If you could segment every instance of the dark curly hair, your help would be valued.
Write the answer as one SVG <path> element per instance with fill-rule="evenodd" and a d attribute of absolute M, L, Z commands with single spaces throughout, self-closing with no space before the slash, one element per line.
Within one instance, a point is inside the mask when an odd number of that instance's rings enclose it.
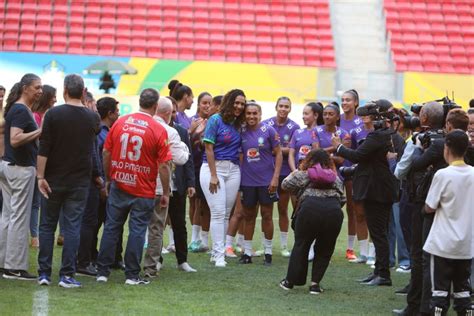
<path fill-rule="evenodd" d="M 329 155 L 325 150 L 321 149 L 312 149 L 308 154 L 301 164 L 301 170 L 306 170 L 312 166 L 319 163 L 323 168 L 333 169 L 335 168 L 334 163 L 331 159 Z"/>
<path fill-rule="evenodd" d="M 233 124 L 236 128 L 240 128 L 244 120 L 245 112 L 244 110 L 236 119 L 234 113 L 234 104 L 237 97 L 240 96 L 246 97 L 243 91 L 239 89 L 233 89 L 225 94 L 223 98 L 222 103 L 220 107 L 220 112 L 219 112 L 222 117 L 223 121 L 227 124 Z"/>

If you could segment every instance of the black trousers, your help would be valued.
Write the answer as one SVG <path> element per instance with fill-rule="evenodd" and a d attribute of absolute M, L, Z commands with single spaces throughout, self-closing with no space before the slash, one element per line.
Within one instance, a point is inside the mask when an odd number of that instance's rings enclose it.
<path fill-rule="evenodd" d="M 367 223 L 370 235 L 375 247 L 376 254 L 376 258 L 374 274 L 384 278 L 390 279 L 389 260 L 389 248 L 388 235 L 389 223 L 391 215 L 392 205 L 391 203 L 384 203 L 368 200 L 364 200 L 364 209 Z"/>
<path fill-rule="evenodd" d="M 311 282 L 320 283 L 326 271 L 335 248 L 336 241 L 341 229 L 343 218 L 340 201 L 338 198 L 330 198 L 306 197 L 301 204 L 298 211 L 295 226 L 295 240 L 289 263 L 286 280 L 295 285 L 304 285 L 306 281 L 308 269 L 308 254 L 312 243 L 315 239 L 314 251 L 315 255 L 312 265 L 312 273 Z"/>
<path fill-rule="evenodd" d="M 431 228 L 433 220 L 433 214 L 429 215 L 425 215 L 421 212 L 425 204 L 415 203 L 412 215 L 412 242 L 410 254 L 411 256 L 411 276 L 409 289 L 407 297 L 408 310 L 412 313 L 416 313 L 420 312 L 425 313 L 430 313 L 431 285 L 429 264 L 430 264 L 429 254 L 423 251 L 423 246 Z"/>
<path fill-rule="evenodd" d="M 409 251 L 411 250 L 412 234 L 412 220 L 413 212 L 418 211 L 415 204 L 409 201 L 408 194 L 405 182 L 402 185 L 402 187 L 399 205 L 400 209 L 400 219 L 399 219 L 402 232 L 403 236 L 406 246 Z"/>
<path fill-rule="evenodd" d="M 98 243 L 98 235 L 100 228 L 106 221 L 106 216 L 107 200 L 100 200 L 98 210 L 98 223 L 95 230 L 94 237 L 93 241 L 91 245 L 91 261 L 96 263 L 97 259 L 98 253 L 97 247 Z M 123 254 L 123 227 L 122 231 L 119 235 L 119 238 L 116 249 L 115 258 L 115 263 L 123 262 L 122 252 Z"/>
<path fill-rule="evenodd" d="M 88 266 L 92 261 L 92 256 L 91 249 L 94 241 L 94 237 L 96 237 L 96 228 L 98 225 L 98 211 L 100 196 L 100 192 L 94 183 L 90 183 L 88 198 L 84 213 L 82 219 L 80 235 L 80 243 L 78 251 L 77 262 L 78 260 L 77 266 L 83 268 Z"/>
<path fill-rule="evenodd" d="M 187 245 L 186 213 L 186 195 L 180 195 L 177 191 L 173 191 L 173 194 L 170 198 L 169 202 L 168 215 L 170 219 L 173 231 L 173 235 L 175 244 L 176 251 L 175 253 L 178 264 L 183 264 L 181 263 L 187 262 L 187 256 L 188 252 Z"/>
<path fill-rule="evenodd" d="M 433 285 L 431 304 L 430 306 L 433 312 L 437 309 L 441 309 L 442 315 L 446 315 L 450 304 L 450 300 L 451 284 L 453 289 L 454 305 L 454 310 L 460 315 L 465 315 L 466 311 L 467 310 L 471 309 L 470 287 L 471 259 L 464 260 L 443 258 L 435 255 L 430 255 L 430 274 Z"/>

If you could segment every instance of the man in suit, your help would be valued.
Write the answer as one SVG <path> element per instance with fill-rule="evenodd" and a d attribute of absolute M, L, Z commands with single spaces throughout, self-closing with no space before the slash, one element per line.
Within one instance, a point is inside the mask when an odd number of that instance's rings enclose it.
<path fill-rule="evenodd" d="M 186 195 L 191 198 L 195 193 L 195 180 L 193 160 L 191 157 L 184 165 L 180 166 L 177 165 L 173 173 L 173 178 L 172 195 L 169 202 L 168 215 L 171 223 L 174 239 L 176 252 L 175 253 L 179 270 L 187 272 L 197 272 L 187 262 L 187 256 L 188 252 L 187 243 L 186 216 Z M 175 123 L 177 108 L 176 104 L 173 104 L 172 118 L 169 124 L 177 130 L 182 142 L 184 142 L 191 152 L 190 140 L 188 132 L 185 128 Z"/>
<path fill-rule="evenodd" d="M 361 280 L 362 284 L 374 286 L 384 285 L 388 287 L 392 285 L 389 268 L 389 256 L 388 227 L 392 205 L 396 201 L 397 195 L 396 181 L 389 168 L 387 153 L 392 150 L 391 135 L 395 132 L 386 126 L 384 121 L 383 125 L 368 134 L 364 142 L 355 150 L 344 147 L 339 137 L 333 137 L 332 142 L 337 155 L 357 164 L 353 178 L 353 199 L 363 203 L 369 232 L 376 249 L 376 260 L 374 273 Z M 357 110 L 357 115 L 362 116 L 366 119 L 380 119 L 380 106 L 377 102 L 368 104 Z"/>

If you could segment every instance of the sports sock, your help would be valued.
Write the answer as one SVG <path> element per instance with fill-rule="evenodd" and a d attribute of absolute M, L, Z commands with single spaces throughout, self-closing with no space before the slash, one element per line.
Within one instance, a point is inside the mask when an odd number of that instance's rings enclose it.
<path fill-rule="evenodd" d="M 244 240 L 243 244 L 244 246 L 244 254 L 250 256 L 252 256 L 252 240 Z"/>
<path fill-rule="evenodd" d="M 356 239 L 356 235 L 348 235 L 348 244 L 347 249 L 353 250 L 354 248 L 354 244 Z"/>
<path fill-rule="evenodd" d="M 272 255 L 272 240 L 269 240 L 264 238 L 263 240 L 264 248 L 264 252 L 265 254 L 269 254 Z"/>
<path fill-rule="evenodd" d="M 367 257 L 368 255 L 368 240 L 366 239 L 364 240 L 359 240 L 359 251 L 361 256 Z"/>
<path fill-rule="evenodd" d="M 200 226 L 196 225 L 192 225 L 192 237 L 191 242 L 197 242 L 199 240 L 199 236 Z"/>
<path fill-rule="evenodd" d="M 237 245 L 241 247 L 243 246 L 244 240 L 244 235 L 243 235 L 239 233 L 237 235 Z"/>
<path fill-rule="evenodd" d="M 168 245 L 169 243 L 169 245 L 173 245 L 175 244 L 174 240 L 174 236 L 173 229 L 170 227 L 168 231 L 169 241 Z"/>
<path fill-rule="evenodd" d="M 369 249 L 368 256 L 374 258 L 375 258 L 376 254 L 375 251 L 375 247 L 373 243 L 371 242 L 369 242 Z"/>
<path fill-rule="evenodd" d="M 280 232 L 280 240 L 282 250 L 283 248 L 287 248 L 288 240 L 288 232 Z"/>
<path fill-rule="evenodd" d="M 229 235 L 226 235 L 226 242 L 225 246 L 226 248 L 234 246 L 233 245 L 233 241 L 234 237 Z"/>
<path fill-rule="evenodd" d="M 208 246 L 208 241 L 209 237 L 208 239 L 209 232 L 207 231 L 201 230 L 201 238 L 202 246 L 204 247 L 208 247 L 209 245 Z"/>

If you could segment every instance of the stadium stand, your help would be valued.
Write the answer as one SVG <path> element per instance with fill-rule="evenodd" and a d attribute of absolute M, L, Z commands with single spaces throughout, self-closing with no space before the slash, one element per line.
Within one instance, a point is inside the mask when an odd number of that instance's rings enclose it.
<path fill-rule="evenodd" d="M 384 5 L 386 17 L 386 26 L 397 71 L 411 71 L 474 74 L 474 3 L 470 1 L 428 0 L 421 1 L 385 0 Z"/>
<path fill-rule="evenodd" d="M 106 0 L 74 1 L 60 0 L 49 1 L 39 0 L 8 0 L 0 9 L 1 30 L 0 39 L 2 50 L 11 51 L 142 57 L 148 57 L 164 59 L 225 61 L 289 65 L 313 66 L 335 68 L 334 48 L 327 0 L 285 1 L 232 1 L 198 0 L 182 1 Z"/>

